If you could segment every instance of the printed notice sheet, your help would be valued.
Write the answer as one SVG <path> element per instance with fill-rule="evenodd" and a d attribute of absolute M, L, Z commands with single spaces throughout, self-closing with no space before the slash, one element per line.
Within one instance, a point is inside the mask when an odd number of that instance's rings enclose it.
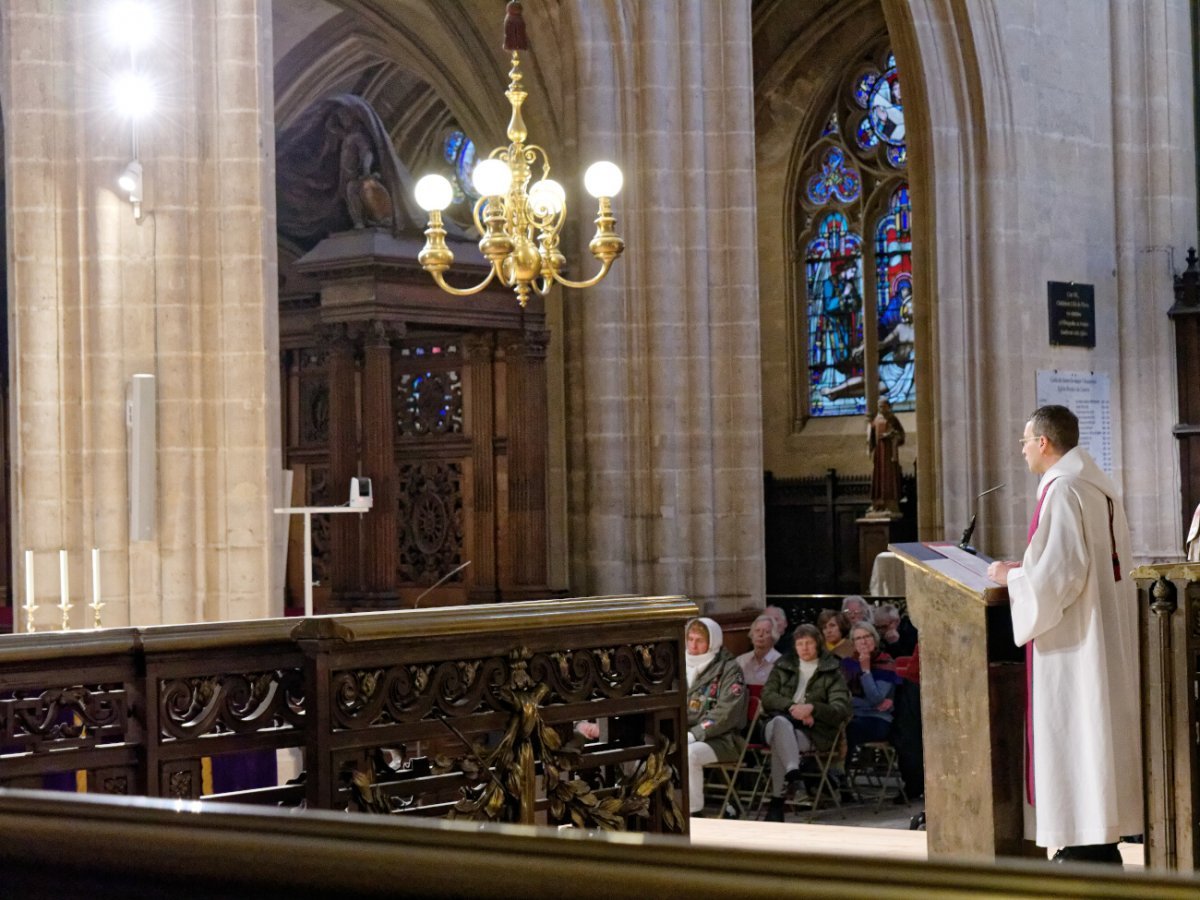
<path fill-rule="evenodd" d="M 1113 472 L 1110 389 L 1109 377 L 1106 373 L 1076 372 L 1057 370 L 1038 370 L 1036 374 L 1036 405 L 1058 404 L 1070 408 L 1079 419 L 1080 433 L 1080 445 L 1094 458 L 1101 469 L 1111 476 Z"/>

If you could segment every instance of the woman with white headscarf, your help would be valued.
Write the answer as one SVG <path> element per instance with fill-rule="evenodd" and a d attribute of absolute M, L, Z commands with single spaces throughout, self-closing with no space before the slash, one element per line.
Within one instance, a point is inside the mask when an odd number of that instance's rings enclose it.
<path fill-rule="evenodd" d="M 747 696 L 742 669 L 732 654 L 723 648 L 723 634 L 719 625 L 711 619 L 702 617 L 688 623 L 686 634 L 686 665 L 688 692 L 688 728 L 689 792 L 690 814 L 699 815 L 704 807 L 703 767 L 714 762 L 733 762 L 740 755 L 747 718 Z"/>

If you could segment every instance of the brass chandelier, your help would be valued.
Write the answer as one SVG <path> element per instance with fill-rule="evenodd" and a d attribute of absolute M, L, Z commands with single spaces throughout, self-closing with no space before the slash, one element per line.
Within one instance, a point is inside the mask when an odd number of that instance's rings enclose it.
<path fill-rule="evenodd" d="M 520 3 L 514 0 L 506 5 L 504 50 L 511 52 L 510 82 L 506 94 L 512 109 L 507 131 L 509 145 L 495 149 L 475 166 L 471 180 L 479 196 L 473 208 L 474 224 L 482 235 L 478 247 L 492 268 L 484 280 L 475 286 L 461 289 L 448 285 L 443 276 L 455 259 L 447 244 L 441 213 L 453 200 L 454 188 L 442 175 L 426 175 L 417 182 L 414 190 L 416 201 L 429 215 L 425 244 L 417 259 L 443 290 L 460 297 L 479 293 L 495 279 L 514 290 L 522 308 L 526 305 L 532 291 L 544 297 L 555 282 L 571 288 L 587 288 L 601 281 L 624 250 L 624 241 L 616 232 L 611 200 L 619 191 L 624 180 L 619 167 L 608 161 L 595 162 L 584 175 L 585 190 L 599 201 L 595 234 L 589 244 L 590 253 L 602 264 L 598 273 L 585 281 L 572 281 L 561 276 L 566 260 L 559 248 L 560 232 L 566 216 L 566 194 L 561 184 L 549 177 L 550 165 L 546 151 L 537 144 L 526 144 L 527 132 L 520 109 L 528 94 L 522 87 L 518 51 L 528 49 Z M 531 184 L 534 166 L 540 164 L 540 178 Z"/>

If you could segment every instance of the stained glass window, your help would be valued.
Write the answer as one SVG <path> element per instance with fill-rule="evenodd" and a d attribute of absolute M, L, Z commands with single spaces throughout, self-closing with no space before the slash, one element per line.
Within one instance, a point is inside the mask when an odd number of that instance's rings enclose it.
<path fill-rule="evenodd" d="M 462 202 L 465 198 L 473 202 L 478 198 L 473 186 L 471 179 L 475 163 L 476 148 L 472 140 L 459 130 L 454 130 L 448 133 L 443 143 L 443 157 L 453 170 L 452 183 L 455 189 L 455 202 Z"/>
<path fill-rule="evenodd" d="M 912 410 L 915 406 L 913 347 L 914 343 L 910 221 L 911 211 L 907 184 L 902 184 L 892 193 L 887 211 L 879 220 L 876 230 L 876 277 L 878 356 L 878 373 L 882 396 L 886 396 L 895 410 Z"/>
<path fill-rule="evenodd" d="M 816 129 L 798 182 L 800 231 L 797 253 L 804 261 L 804 314 L 795 318 L 805 328 L 797 343 L 806 348 L 808 381 L 799 416 L 865 415 L 869 397 L 887 397 L 897 411 L 915 409 L 911 205 L 906 178 L 907 149 L 900 76 L 892 52 L 880 52 L 878 65 L 849 67 L 842 77 L 842 89 L 822 127 Z M 874 265 L 864 270 L 863 235 L 874 242 Z M 864 335 L 872 335 L 879 351 L 867 358 Z"/>
<path fill-rule="evenodd" d="M 846 165 L 845 154 L 839 147 L 831 147 L 825 152 L 819 171 L 809 179 L 808 198 L 815 205 L 825 205 L 831 198 L 844 203 L 849 203 L 857 199 L 861 193 L 861 181 L 857 172 L 851 167 Z"/>
<path fill-rule="evenodd" d="M 852 231 L 846 214 L 832 211 L 823 218 L 815 236 L 808 246 L 805 263 L 808 299 L 809 353 L 808 363 L 810 408 L 812 415 L 841 415 L 865 412 L 865 399 L 853 390 L 855 384 L 861 384 L 863 376 L 861 354 L 856 361 L 854 351 L 862 342 L 862 258 L 860 237 Z"/>

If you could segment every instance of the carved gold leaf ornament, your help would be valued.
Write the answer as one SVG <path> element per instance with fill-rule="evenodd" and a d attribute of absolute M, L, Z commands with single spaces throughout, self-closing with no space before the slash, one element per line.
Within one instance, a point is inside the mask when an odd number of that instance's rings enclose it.
<path fill-rule="evenodd" d="M 569 777 L 579 762 L 580 750 L 564 745 L 556 729 L 542 720 L 541 705 L 551 691 L 545 683 L 531 684 L 528 677 L 529 651 L 523 648 L 510 654 L 509 680 L 498 693 L 509 706 L 510 716 L 503 736 L 491 753 L 475 744 L 475 755 L 495 776 L 481 785 L 464 790 L 464 796 L 454 807 L 451 817 L 507 821 L 518 821 L 522 809 L 535 802 L 533 797 L 524 797 L 526 779 L 522 774 L 534 772 L 535 759 L 540 759 L 545 790 L 553 820 L 568 819 L 574 827 L 607 830 L 625 830 L 629 816 L 648 817 L 651 796 L 661 794 L 665 824 L 673 831 L 682 831 L 684 821 L 673 796 L 679 784 L 678 772 L 666 761 L 674 746 L 663 737 L 654 751 L 639 763 L 632 777 L 619 783 L 611 795 L 602 798 L 584 779 Z"/>

